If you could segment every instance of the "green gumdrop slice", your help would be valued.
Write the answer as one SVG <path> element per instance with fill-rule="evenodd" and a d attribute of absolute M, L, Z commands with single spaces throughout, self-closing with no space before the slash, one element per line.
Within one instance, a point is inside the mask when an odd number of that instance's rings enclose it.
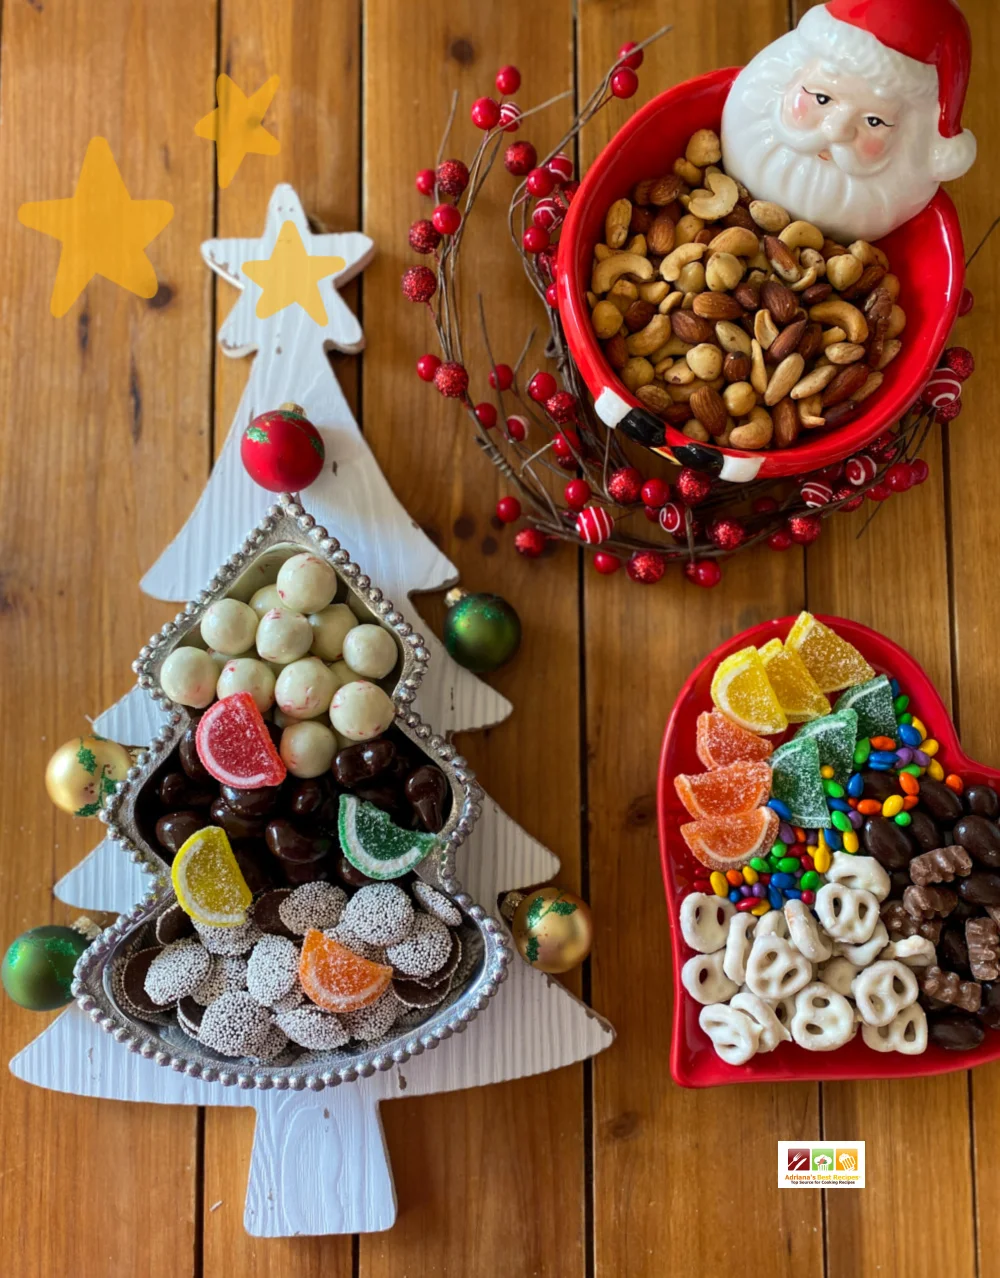
<path fill-rule="evenodd" d="M 830 715 L 803 725 L 793 739 L 813 738 L 816 742 L 821 766 L 833 767 L 835 779 L 842 784 L 846 783 L 854 769 L 854 754 L 858 733 L 858 716 L 855 709 L 841 709 Z"/>
<path fill-rule="evenodd" d="M 807 828 L 829 828 L 832 824 L 820 773 L 820 762 L 817 741 L 811 737 L 797 736 L 775 750 L 769 761 L 772 768 L 772 796 L 785 804 L 790 811 L 792 824 Z"/>
<path fill-rule="evenodd" d="M 886 736 L 895 739 L 898 728 L 890 682 L 886 675 L 879 675 L 874 679 L 845 691 L 834 706 L 835 713 L 851 708 L 856 712 L 858 720 L 858 736 L 863 737 Z"/>
<path fill-rule="evenodd" d="M 341 850 L 353 866 L 372 879 L 385 880 L 395 879 L 413 869 L 439 845 L 439 839 L 433 834 L 403 829 L 394 824 L 388 814 L 373 804 L 345 794 L 340 797 L 339 830 Z"/>

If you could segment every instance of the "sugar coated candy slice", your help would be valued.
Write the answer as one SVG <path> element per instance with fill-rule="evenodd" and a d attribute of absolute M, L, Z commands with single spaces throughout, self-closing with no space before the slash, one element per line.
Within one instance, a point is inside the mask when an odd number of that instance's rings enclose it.
<path fill-rule="evenodd" d="M 884 736 L 895 739 L 898 729 L 894 706 L 894 700 L 889 679 L 886 675 L 880 675 L 865 683 L 849 689 L 837 700 L 835 711 L 853 709 L 858 717 L 858 735 L 863 738 L 867 737 Z"/>
<path fill-rule="evenodd" d="M 750 646 L 724 659 L 716 669 L 711 686 L 712 699 L 717 708 L 741 725 L 753 732 L 770 735 L 782 732 L 787 728 L 788 722 L 768 678 L 763 662 L 756 648 Z"/>
<path fill-rule="evenodd" d="M 786 640 L 785 646 L 797 652 L 821 690 L 826 693 L 857 685 L 871 679 L 875 672 L 857 649 L 810 613 L 804 610 L 795 621 Z"/>
<path fill-rule="evenodd" d="M 771 808 L 761 807 L 751 812 L 734 816 L 704 818 L 681 826 L 680 833 L 698 861 L 710 869 L 726 870 L 740 866 L 755 856 L 765 854 L 772 846 L 777 838 L 780 821 L 777 814 Z"/>
<path fill-rule="evenodd" d="M 207 771 L 220 783 L 240 789 L 251 789 L 280 785 L 286 777 L 286 768 L 277 751 L 254 699 L 249 692 L 241 691 L 221 699 L 210 706 L 199 721 L 196 734 L 196 747 L 198 756 Z"/>
<path fill-rule="evenodd" d="M 305 934 L 299 966 L 299 977 L 303 990 L 314 1003 L 329 1012 L 340 1013 L 355 1011 L 375 1002 L 387 990 L 392 978 L 392 967 L 365 959 L 323 932 L 314 929 Z"/>
<path fill-rule="evenodd" d="M 831 766 L 834 771 L 834 779 L 845 785 L 854 769 L 853 756 L 858 737 L 858 717 L 854 710 L 847 708 L 802 726 L 796 734 L 796 739 L 812 738 L 816 741 L 821 766 Z"/>
<path fill-rule="evenodd" d="M 820 761 L 817 743 L 810 737 L 797 736 L 777 749 L 772 757 L 772 796 L 786 805 L 790 812 L 792 824 L 807 828 L 829 828 L 832 823 L 820 772 Z"/>
<path fill-rule="evenodd" d="M 771 775 L 768 764 L 761 762 L 738 762 L 725 767 L 699 774 L 676 776 L 674 783 L 678 796 L 691 816 L 697 818 L 749 812 L 765 803 L 770 795 Z"/>
<path fill-rule="evenodd" d="M 344 793 L 340 798 L 339 833 L 342 852 L 354 867 L 372 879 L 382 880 L 395 879 L 416 867 L 439 843 L 435 835 L 401 828 L 395 825 L 388 814 L 373 804 Z"/>
<path fill-rule="evenodd" d="M 177 852 L 171 867 L 171 878 L 178 902 L 183 910 L 198 923 L 215 927 L 234 928 L 245 924 L 247 911 L 252 901 L 252 894 L 241 872 L 224 830 L 210 825 L 190 836 Z"/>
<path fill-rule="evenodd" d="M 704 711 L 697 718 L 697 755 L 703 765 L 710 770 L 725 767 L 740 761 L 762 761 L 771 755 L 774 748 L 772 743 L 743 727 L 719 711 Z"/>
<path fill-rule="evenodd" d="M 809 722 L 830 714 L 830 703 L 809 672 L 798 653 L 782 644 L 781 639 L 775 638 L 759 650 L 769 680 L 789 723 Z"/>

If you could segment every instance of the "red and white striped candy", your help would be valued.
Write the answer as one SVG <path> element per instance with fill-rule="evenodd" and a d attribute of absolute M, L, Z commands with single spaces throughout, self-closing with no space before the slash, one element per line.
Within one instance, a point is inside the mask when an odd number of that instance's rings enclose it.
<path fill-rule="evenodd" d="M 604 507 L 592 506 L 583 509 L 578 515 L 576 521 L 576 530 L 581 539 L 588 544 L 598 544 L 606 540 L 611 534 L 613 527 L 613 521 Z"/>
<path fill-rule="evenodd" d="M 499 125 L 507 132 L 517 132 L 522 111 L 514 101 L 506 101 L 500 105 Z"/>
<path fill-rule="evenodd" d="M 532 221 L 535 226 L 547 231 L 551 231 L 560 225 L 565 215 L 565 208 L 558 202 L 550 196 L 539 199 L 532 213 Z"/>
<path fill-rule="evenodd" d="M 804 484 L 801 489 L 802 496 L 807 506 L 813 508 L 818 508 L 830 503 L 833 498 L 833 491 L 830 485 L 820 481 L 811 481 Z"/>
<path fill-rule="evenodd" d="M 574 170 L 573 161 L 564 153 L 560 152 L 547 161 L 545 167 L 559 182 L 567 182 L 572 179 Z"/>
<path fill-rule="evenodd" d="M 962 393 L 962 383 L 952 370 L 945 368 L 939 368 L 932 374 L 921 394 L 921 398 L 925 404 L 935 408 L 939 408 L 960 398 Z"/>
<path fill-rule="evenodd" d="M 660 509 L 659 516 L 660 524 L 666 532 L 672 535 L 676 535 L 682 532 L 685 526 L 684 508 L 676 502 L 668 502 Z"/>
<path fill-rule="evenodd" d="M 877 466 L 873 459 L 866 454 L 860 454 L 848 460 L 845 467 L 845 476 L 850 484 L 855 487 L 863 487 L 873 482 L 877 471 Z"/>

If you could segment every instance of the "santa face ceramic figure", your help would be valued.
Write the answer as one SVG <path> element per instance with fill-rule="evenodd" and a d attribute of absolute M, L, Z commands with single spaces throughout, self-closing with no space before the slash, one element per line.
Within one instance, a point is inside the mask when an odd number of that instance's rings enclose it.
<path fill-rule="evenodd" d="M 941 183 L 961 176 L 971 167 L 976 155 L 975 138 L 960 125 L 970 65 L 970 41 L 966 20 L 952 0 L 833 0 L 807 12 L 796 29 L 762 51 L 737 77 L 724 109 L 722 135 L 725 169 L 762 199 L 780 204 L 795 217 L 811 221 L 841 242 L 876 241 L 924 209 Z"/>

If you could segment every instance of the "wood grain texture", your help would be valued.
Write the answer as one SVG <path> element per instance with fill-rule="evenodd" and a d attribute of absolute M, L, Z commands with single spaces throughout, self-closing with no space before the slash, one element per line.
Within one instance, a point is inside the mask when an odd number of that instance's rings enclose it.
<path fill-rule="evenodd" d="M 188 246 L 211 229 L 212 175 L 207 155 L 187 141 L 195 116 L 189 86 L 212 79 L 214 58 L 215 5 L 183 0 L 167 7 L 114 1 L 60 6 L 8 5 L 2 17 L 0 184 L 3 359 L 0 363 L 0 398 L 5 426 L 0 440 L 1 646 L 11 678 L 1 680 L 0 710 L 7 728 L 0 743 L 5 792 L 0 825 L 6 854 L 0 867 L 0 914 L 4 944 L 27 926 L 74 916 L 51 902 L 51 883 L 98 841 L 99 825 L 68 818 L 48 805 L 42 782 L 44 764 L 55 745 L 86 728 L 84 717 L 126 690 L 135 647 L 167 616 L 162 606 L 141 600 L 133 584 L 164 533 L 194 499 L 208 472 L 205 408 L 210 390 L 209 287 Z M 4 1070 L 0 1082 L 0 1139 L 4 1153 L 0 1243 L 21 1274 L 103 1276 L 115 1268 L 136 1274 L 189 1275 L 194 1254 L 196 1117 L 192 1111 L 136 1109 L 27 1089 Z M 61 249 L 55 241 L 16 225 L 21 201 L 71 196 L 88 140 L 106 136 L 133 197 L 170 199 L 176 216 L 148 251 L 162 287 L 150 303 L 96 279 L 64 319 L 50 316 L 49 297 Z M 41 1028 L 42 1021 L 4 1001 L 0 1013 L 5 1060 Z M 170 1213 L 150 1214 L 149 1202 L 171 1203 Z M 87 1162 L 119 1174 L 86 1174 Z M 97 1221 L 111 1226 L 99 1239 Z"/>

